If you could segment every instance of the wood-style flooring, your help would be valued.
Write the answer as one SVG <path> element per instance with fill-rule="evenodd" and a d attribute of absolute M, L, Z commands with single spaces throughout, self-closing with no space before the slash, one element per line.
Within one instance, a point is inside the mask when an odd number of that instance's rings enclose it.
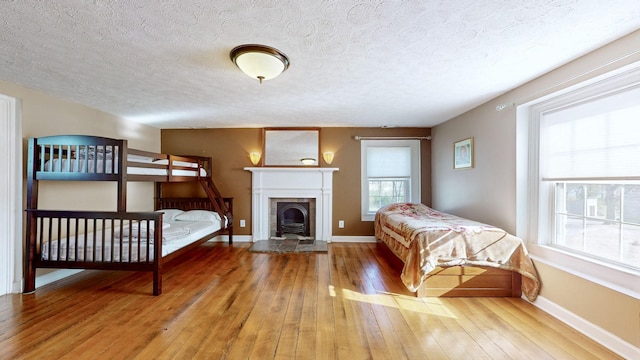
<path fill-rule="evenodd" d="M 404 287 L 397 272 L 378 251 L 375 244 L 329 244 L 329 253 L 283 254 L 250 253 L 247 244 L 208 243 L 165 265 L 162 296 L 151 296 L 151 275 L 147 273 L 104 271 L 87 271 L 38 289 L 34 294 L 0 296 L 0 359 L 407 359 L 616 359 L 616 355 L 523 300 L 511 298 L 414 298 Z"/>

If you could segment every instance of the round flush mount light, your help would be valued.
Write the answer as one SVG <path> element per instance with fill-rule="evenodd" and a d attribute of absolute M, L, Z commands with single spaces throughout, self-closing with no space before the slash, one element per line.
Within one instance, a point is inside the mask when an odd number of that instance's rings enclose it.
<path fill-rule="evenodd" d="M 316 161 L 316 159 L 312 158 L 302 158 L 301 161 L 302 164 L 307 166 L 312 165 L 314 165 Z"/>
<path fill-rule="evenodd" d="M 246 44 L 238 46 L 231 50 L 230 57 L 236 66 L 246 74 L 251 77 L 260 81 L 273 79 L 286 70 L 290 64 L 288 57 L 283 53 L 275 48 L 263 45 L 253 44 Z"/>

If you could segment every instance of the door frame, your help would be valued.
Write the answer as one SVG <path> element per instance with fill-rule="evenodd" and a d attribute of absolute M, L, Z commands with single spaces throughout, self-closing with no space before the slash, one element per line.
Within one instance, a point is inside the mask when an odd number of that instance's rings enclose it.
<path fill-rule="evenodd" d="M 21 100 L 0 94 L 0 154 L 6 154 L 0 161 L 0 174 L 7 174 L 4 176 L 0 175 L 0 226 L 0 265 L 0 295 L 11 293 L 18 293 L 22 291 L 23 262 L 22 229 L 22 200 L 23 196 L 22 161 L 22 131 Z"/>

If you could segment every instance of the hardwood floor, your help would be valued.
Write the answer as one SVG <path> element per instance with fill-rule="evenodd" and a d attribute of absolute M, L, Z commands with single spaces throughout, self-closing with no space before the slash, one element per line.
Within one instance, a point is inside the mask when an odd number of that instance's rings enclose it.
<path fill-rule="evenodd" d="M 151 296 L 151 275 L 147 273 L 100 271 L 87 271 L 64 280 L 41 288 L 31 295 L 6 295 L 0 297 L 0 358 L 69 359 L 109 358 L 118 359 L 276 359 L 616 359 L 616 355 L 523 300 L 511 298 L 416 298 L 406 291 L 397 274 L 373 244 L 329 244 L 329 254 L 271 254 L 249 253 L 247 244 L 226 245 L 221 243 L 208 243 L 166 265 L 162 296 Z"/>

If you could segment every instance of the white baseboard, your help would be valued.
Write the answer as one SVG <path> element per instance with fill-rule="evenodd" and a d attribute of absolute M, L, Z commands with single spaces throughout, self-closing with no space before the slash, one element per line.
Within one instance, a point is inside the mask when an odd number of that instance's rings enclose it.
<path fill-rule="evenodd" d="M 11 293 L 21 293 L 23 290 L 23 282 L 21 281 L 14 281 L 12 285 Z"/>
<path fill-rule="evenodd" d="M 376 241 L 375 237 L 373 236 L 333 236 L 332 235 L 331 242 L 342 243 L 375 243 Z"/>
<path fill-rule="evenodd" d="M 83 271 L 85 271 L 81 269 L 58 269 L 60 270 L 55 270 L 44 275 L 36 276 L 35 283 L 35 287 L 37 288 L 51 283 L 73 275 Z"/>
<path fill-rule="evenodd" d="M 640 359 L 640 348 L 637 347 L 616 336 L 596 325 L 582 318 L 542 296 L 538 296 L 533 305 L 548 313 L 597 342 L 626 359 Z"/>

